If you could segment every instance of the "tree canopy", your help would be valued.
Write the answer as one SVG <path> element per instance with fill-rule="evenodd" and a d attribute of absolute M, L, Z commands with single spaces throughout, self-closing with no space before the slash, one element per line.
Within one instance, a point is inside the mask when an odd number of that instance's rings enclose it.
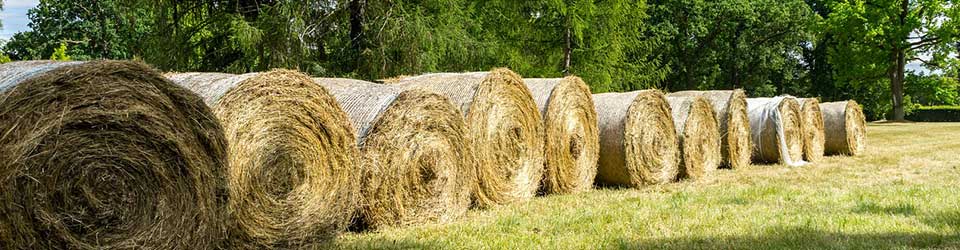
<path fill-rule="evenodd" d="M 595 92 L 658 88 L 666 90 L 745 88 L 753 97 L 786 94 L 820 97 L 826 101 L 853 98 L 864 104 L 869 118 L 899 118 L 914 105 L 958 104 L 958 15 L 960 10 L 952 0 L 606 0 L 341 0 L 224 0 L 202 1 L 162 0 L 43 0 L 29 12 L 31 30 L 16 34 L 3 47 L 4 54 L 15 60 L 44 59 L 137 59 L 170 71 L 217 71 L 237 73 L 283 68 L 297 69 L 317 76 L 348 77 L 371 80 L 430 72 L 488 70 L 495 67 L 508 67 L 526 77 L 582 76 Z M 933 72 L 910 72 L 905 65 L 920 62 Z"/>

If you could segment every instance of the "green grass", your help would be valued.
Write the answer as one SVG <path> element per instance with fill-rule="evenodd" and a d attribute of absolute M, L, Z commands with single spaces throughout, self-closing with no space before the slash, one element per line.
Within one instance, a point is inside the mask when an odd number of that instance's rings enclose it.
<path fill-rule="evenodd" d="M 340 237 L 332 247 L 346 249 L 595 249 L 946 249 L 960 249 L 960 184 L 960 124 L 910 124 L 871 124 L 868 128 L 868 146 L 865 155 L 854 157 L 828 157 L 816 164 L 794 168 L 777 165 L 758 165 L 743 169 L 719 171 L 713 179 L 694 182 L 684 182 L 640 189 L 602 189 L 576 195 L 560 195 L 535 198 L 529 202 L 485 210 L 473 210 L 462 220 L 450 224 L 391 229 L 364 233 L 348 233 Z"/>

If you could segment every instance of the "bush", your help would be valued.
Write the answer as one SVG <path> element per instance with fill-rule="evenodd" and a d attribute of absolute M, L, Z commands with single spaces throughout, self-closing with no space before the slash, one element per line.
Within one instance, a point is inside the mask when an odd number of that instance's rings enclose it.
<path fill-rule="evenodd" d="M 911 121 L 924 122 L 960 122 L 960 106 L 946 106 L 942 105 L 940 106 L 919 106 L 915 108 L 911 114 L 907 115 L 906 119 Z"/>

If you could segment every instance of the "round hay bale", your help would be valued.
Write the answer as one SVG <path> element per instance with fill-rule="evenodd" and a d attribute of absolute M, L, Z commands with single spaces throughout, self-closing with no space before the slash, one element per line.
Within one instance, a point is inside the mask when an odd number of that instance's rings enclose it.
<path fill-rule="evenodd" d="M 230 198 L 228 204 L 229 217 L 235 225 L 230 228 L 232 248 L 293 248 L 309 246 L 326 241 L 348 226 L 357 207 L 360 173 L 356 170 L 359 164 L 355 133 L 346 115 L 329 92 L 303 74 L 287 70 L 275 70 L 270 72 L 239 75 L 216 73 L 185 73 L 167 75 L 175 82 L 200 94 L 222 124 L 229 144 L 229 170 L 227 176 Z"/>
<path fill-rule="evenodd" d="M 720 151 L 721 140 L 715 113 L 709 101 L 702 97 L 667 97 L 672 111 L 672 116 L 679 139 L 681 151 L 681 167 L 680 174 L 681 178 L 699 179 L 709 176 L 716 170 L 722 159 Z"/>
<path fill-rule="evenodd" d="M 748 113 L 750 120 L 752 144 L 754 145 L 753 155 L 754 161 L 767 163 L 776 162 L 791 166 L 803 165 L 802 154 L 802 133 L 800 129 L 801 118 L 799 104 L 794 97 L 775 97 L 773 98 L 748 98 Z"/>
<path fill-rule="evenodd" d="M 598 117 L 600 133 L 600 154 L 598 165 L 597 183 L 607 185 L 637 187 L 645 185 L 667 183 L 676 179 L 679 173 L 679 156 L 678 140 L 669 105 L 662 92 L 658 90 L 644 90 L 625 93 L 612 93 L 594 94 L 593 98 Z"/>
<path fill-rule="evenodd" d="M 532 97 L 519 75 L 507 69 L 495 69 L 489 72 L 459 73 L 438 73 L 400 79 L 396 84 L 406 89 L 424 89 L 444 96 L 461 109 L 464 114 L 471 146 L 474 150 L 479 168 L 477 186 L 474 192 L 474 201 L 477 206 L 486 207 L 531 199 L 535 195 L 543 175 L 544 149 L 544 137 L 540 117 Z"/>
<path fill-rule="evenodd" d="M 450 222 L 462 216 L 470 206 L 470 190 L 475 184 L 477 167 L 466 137 L 466 126 L 461 112 L 443 96 L 420 90 L 404 90 L 398 87 L 348 79 L 313 78 L 330 91 L 350 118 L 351 122 L 358 131 L 357 137 L 363 162 L 363 172 L 361 193 L 364 200 L 360 214 L 362 223 L 371 228 Z"/>
<path fill-rule="evenodd" d="M 222 176 L 226 168 L 226 143 L 220 126 L 211 112 L 195 94 L 164 79 L 158 72 L 140 63 L 120 61 L 62 62 L 40 61 L 26 61 L 0 64 L 0 141 L 0 249 L 103 249 L 148 247 L 159 249 L 214 249 L 219 247 L 225 237 L 226 193 Z"/>
<path fill-rule="evenodd" d="M 543 119 L 546 137 L 545 144 L 545 172 L 541 190 L 547 194 L 556 194 L 577 193 L 591 189 L 597 173 L 597 161 L 599 157 L 599 132 L 597 126 L 597 117 L 589 87 L 577 76 L 553 79 L 523 79 L 532 94 Z"/>
<path fill-rule="evenodd" d="M 803 146 L 803 151 L 804 159 L 809 162 L 815 162 L 821 160 L 824 155 L 825 136 L 824 123 L 820 107 L 819 102 L 816 98 L 798 98 L 797 100 L 800 105 L 801 111 L 801 117 L 802 121 L 801 126 Z"/>
<path fill-rule="evenodd" d="M 846 155 L 858 155 L 862 153 L 866 145 L 866 124 L 862 109 L 858 103 L 852 100 L 847 101 L 824 103 L 820 104 L 820 108 L 823 116 L 825 136 L 825 153 L 831 155 L 843 154 Z"/>
<path fill-rule="evenodd" d="M 749 166 L 752 152 L 750 128 L 749 119 L 747 113 L 746 93 L 740 89 L 735 90 L 701 91 L 684 91 L 671 93 L 667 96 L 676 97 L 690 97 L 701 96 L 707 99 L 712 105 L 717 116 L 717 120 L 719 124 L 721 137 L 721 151 L 723 160 L 721 166 L 728 167 L 734 169 L 742 167 Z"/>

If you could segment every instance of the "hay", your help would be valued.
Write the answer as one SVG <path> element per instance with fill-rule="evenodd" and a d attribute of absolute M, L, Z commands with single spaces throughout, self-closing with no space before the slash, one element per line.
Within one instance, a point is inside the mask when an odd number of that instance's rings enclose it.
<path fill-rule="evenodd" d="M 679 173 L 679 155 L 678 140 L 669 105 L 662 92 L 655 90 L 645 90 L 626 93 L 614 93 L 594 94 L 593 98 L 598 117 L 600 133 L 600 154 L 598 167 L 597 182 L 606 185 L 638 187 L 644 185 L 665 183 L 675 180 Z"/>
<path fill-rule="evenodd" d="M 373 228 L 449 222 L 462 216 L 470 206 L 470 189 L 476 180 L 476 164 L 466 138 L 466 130 L 461 112 L 444 97 L 421 90 L 404 90 L 395 86 L 381 85 L 357 80 L 316 78 L 314 80 L 330 90 L 359 132 L 357 138 L 364 163 L 361 193 L 365 201 L 360 214 L 364 225 Z"/>
<path fill-rule="evenodd" d="M 823 115 L 825 134 L 825 153 L 829 155 L 843 154 L 846 155 L 858 155 L 862 153 L 866 145 L 865 118 L 863 114 L 862 109 L 854 100 L 826 103 L 819 104 Z"/>
<path fill-rule="evenodd" d="M 448 98 L 463 111 L 471 146 L 474 150 L 479 167 L 477 187 L 474 192 L 474 200 L 477 206 L 483 207 L 527 200 L 535 195 L 543 175 L 544 149 L 544 139 L 540 116 L 530 93 L 520 77 L 508 69 L 495 69 L 489 72 L 461 73 L 440 73 L 404 78 L 398 81 L 396 85 L 409 89 L 423 89 L 437 93 Z"/>
<path fill-rule="evenodd" d="M 229 145 L 228 187 L 230 194 L 228 206 L 231 220 L 237 225 L 230 228 L 232 248 L 295 248 L 309 246 L 328 240 L 348 225 L 357 206 L 359 186 L 358 151 L 353 130 L 346 115 L 328 92 L 305 75 L 289 70 L 276 70 L 271 72 L 240 75 L 213 73 L 186 73 L 168 75 L 172 80 L 200 94 L 222 123 Z"/>
<path fill-rule="evenodd" d="M 140 63 L 120 61 L 66 62 L 31 61 L 0 64 L 0 141 L 0 249 L 103 249 L 126 248 L 175 249 L 216 249 L 225 237 L 223 221 L 226 203 L 223 176 L 226 166 L 226 142 L 221 128 L 211 112 L 196 95 L 162 78 L 160 74 Z"/>
<path fill-rule="evenodd" d="M 749 166 L 752 154 L 750 127 L 747 111 L 746 95 L 743 90 L 737 89 L 738 90 L 715 91 L 684 91 L 671 93 L 667 96 L 676 97 L 688 97 L 701 96 L 707 98 L 711 103 L 717 116 L 717 120 L 720 126 L 721 141 L 721 151 L 723 159 L 721 166 L 732 168 L 734 169 L 742 167 Z"/>
<path fill-rule="evenodd" d="M 752 144 L 754 145 L 753 155 L 754 161 L 767 163 L 776 162 L 791 166 L 798 166 L 806 164 L 802 159 L 802 143 L 800 125 L 801 121 L 799 104 L 794 97 L 776 97 L 774 98 L 748 98 L 748 113 L 750 120 Z"/>
<path fill-rule="evenodd" d="M 532 94 L 543 119 L 546 137 L 545 146 L 545 172 L 542 187 L 544 194 L 560 194 L 581 192 L 591 189 L 597 173 L 597 162 L 599 155 L 599 134 L 597 123 L 596 113 L 589 88 L 578 76 L 554 79 L 524 79 Z"/>
<path fill-rule="evenodd" d="M 804 159 L 809 162 L 815 162 L 822 159 L 824 155 L 825 133 L 823 119 L 818 99 L 813 98 L 798 98 L 797 100 L 801 108 L 801 117 L 802 121 L 801 125 Z"/>
<path fill-rule="evenodd" d="M 717 169 L 722 159 L 720 151 L 721 140 L 717 120 L 711 104 L 706 98 L 699 97 L 667 97 L 672 111 L 672 116 L 679 139 L 681 151 L 681 167 L 680 174 L 682 178 L 700 179 L 711 175 L 713 171 Z"/>

